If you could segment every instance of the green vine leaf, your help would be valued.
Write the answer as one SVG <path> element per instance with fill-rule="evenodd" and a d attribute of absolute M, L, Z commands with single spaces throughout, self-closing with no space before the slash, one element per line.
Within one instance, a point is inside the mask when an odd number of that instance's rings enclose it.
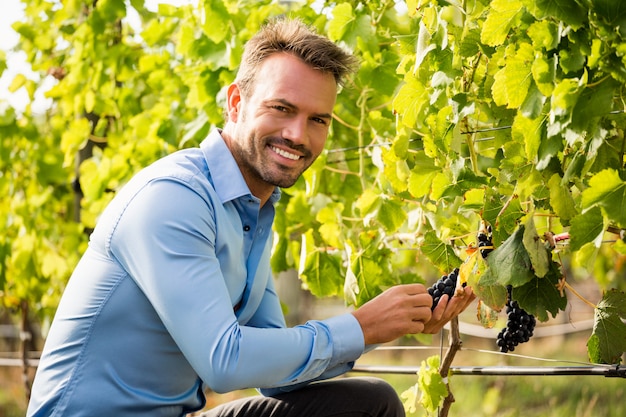
<path fill-rule="evenodd" d="M 587 243 L 602 239 L 604 232 L 604 223 L 602 214 L 599 207 L 592 207 L 592 208 L 572 219 L 571 226 L 569 231 L 570 235 L 570 249 L 573 251 L 577 251 L 583 247 Z"/>
<path fill-rule="evenodd" d="M 314 242 L 313 231 L 309 230 L 302 237 L 303 242 L 300 262 L 299 274 L 307 289 L 316 296 L 321 297 L 333 296 L 341 294 L 343 283 L 340 279 L 340 259 L 338 254 L 332 253 L 322 248 L 315 247 Z M 328 278 L 333 276 L 333 280 Z"/>
<path fill-rule="evenodd" d="M 589 182 L 590 187 L 583 191 L 582 200 L 583 208 L 587 209 L 595 206 L 599 206 L 610 220 L 614 222 L 621 227 L 626 227 L 626 210 L 623 209 L 626 207 L 626 181 L 622 180 L 616 170 L 612 169 L 606 169 L 594 175 Z"/>
<path fill-rule="evenodd" d="M 548 184 L 550 191 L 550 199 L 552 207 L 557 215 L 566 222 L 575 217 L 578 213 L 575 202 L 571 194 L 571 191 L 561 183 L 561 178 L 558 174 L 554 174 L 549 180 Z"/>
<path fill-rule="evenodd" d="M 626 350 L 626 324 L 622 321 L 626 319 L 626 294 L 617 290 L 612 290 L 604 294 L 595 311 L 593 332 L 587 343 L 589 356 L 589 360 L 594 363 L 600 363 L 617 364 L 621 363 L 621 357 Z"/>
<path fill-rule="evenodd" d="M 422 361 L 421 366 L 418 372 L 418 382 L 417 384 L 421 392 L 420 403 L 428 412 L 435 412 L 448 394 L 448 390 L 439 372 L 440 360 L 439 354 L 426 358 L 426 361 Z"/>
<path fill-rule="evenodd" d="M 451 271 L 460 265 L 462 261 L 456 254 L 453 248 L 449 245 L 447 245 L 439 239 L 434 231 L 429 231 L 424 236 L 424 240 L 420 247 L 423 254 L 436 266 L 442 271 Z"/>
<path fill-rule="evenodd" d="M 587 9 L 577 1 L 565 0 L 521 0 L 525 7 L 539 20 L 550 17 L 561 20 L 576 29 L 582 26 L 587 20 Z"/>
<path fill-rule="evenodd" d="M 532 216 L 529 216 L 528 220 L 526 221 L 523 236 L 523 242 L 524 246 L 527 251 L 536 276 L 542 278 L 547 274 L 550 269 L 551 263 L 551 254 L 546 247 L 544 242 L 537 233 L 534 220 Z"/>
<path fill-rule="evenodd" d="M 557 290 L 557 285 L 561 276 L 558 264 L 553 264 L 550 270 L 543 279 L 535 276 L 527 283 L 517 288 L 513 288 L 512 298 L 519 302 L 520 306 L 530 313 L 536 316 L 538 320 L 544 322 L 549 319 L 548 312 L 555 318 L 559 311 L 565 310 L 567 303 L 567 298 Z"/>
<path fill-rule="evenodd" d="M 512 285 L 514 287 L 519 287 L 531 281 L 535 276 L 529 254 L 524 246 L 523 241 L 525 227 L 521 224 L 518 229 L 505 241 L 490 254 L 487 259 L 489 270 L 493 273 L 496 283 L 502 286 Z"/>

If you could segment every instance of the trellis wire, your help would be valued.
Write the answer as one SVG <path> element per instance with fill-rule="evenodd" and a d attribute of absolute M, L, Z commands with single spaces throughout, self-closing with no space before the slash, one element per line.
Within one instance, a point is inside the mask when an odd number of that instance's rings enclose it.
<path fill-rule="evenodd" d="M 450 366 L 450 373 L 453 375 L 470 375 L 493 376 L 591 376 L 619 377 L 626 378 L 626 367 L 621 367 L 618 365 L 590 365 L 588 366 L 539 366 L 535 367 L 531 366 Z M 355 365 L 352 372 L 359 372 L 381 374 L 417 374 L 420 368 L 416 366 L 396 366 L 374 365 Z"/>
<path fill-rule="evenodd" d="M 510 353 L 503 353 L 484 349 L 462 348 L 461 351 L 474 352 L 533 360 L 554 363 L 569 364 L 569 366 L 450 366 L 451 375 L 512 376 L 594 376 L 617 377 L 626 378 L 626 368 L 619 365 L 595 364 L 577 361 L 550 359 Z M 379 374 L 417 374 L 420 369 L 420 366 L 378 365 L 356 364 L 351 372 Z M 380 346 L 374 350 L 441 350 L 442 346 Z"/>

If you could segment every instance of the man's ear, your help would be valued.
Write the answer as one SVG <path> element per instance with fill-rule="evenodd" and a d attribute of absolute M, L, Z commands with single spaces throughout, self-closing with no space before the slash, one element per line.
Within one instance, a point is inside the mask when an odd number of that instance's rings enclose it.
<path fill-rule="evenodd" d="M 237 122 L 239 112 L 239 108 L 241 101 L 241 92 L 237 84 L 233 83 L 228 87 L 227 94 L 227 110 L 228 120 L 233 122 Z"/>

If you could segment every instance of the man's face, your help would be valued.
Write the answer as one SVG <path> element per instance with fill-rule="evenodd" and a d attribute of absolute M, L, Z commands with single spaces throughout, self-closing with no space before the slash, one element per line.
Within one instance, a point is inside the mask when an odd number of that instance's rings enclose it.
<path fill-rule="evenodd" d="M 263 62 L 256 75 L 249 97 L 243 97 L 237 86 L 233 84 L 229 90 L 229 101 L 228 122 L 223 134 L 253 194 L 259 196 L 272 191 L 275 186 L 291 187 L 303 172 L 310 166 L 323 150 L 327 136 L 336 97 L 337 86 L 333 75 L 313 69 L 291 54 L 279 53 L 269 57 Z"/>

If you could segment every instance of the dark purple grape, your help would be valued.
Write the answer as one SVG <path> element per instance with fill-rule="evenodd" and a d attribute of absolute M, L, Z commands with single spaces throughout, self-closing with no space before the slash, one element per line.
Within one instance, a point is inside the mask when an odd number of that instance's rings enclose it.
<path fill-rule="evenodd" d="M 507 286 L 507 297 L 506 310 L 508 319 L 505 328 L 500 331 L 497 336 L 496 343 L 501 352 L 505 353 L 514 351 L 515 347 L 522 343 L 529 341 L 533 334 L 536 323 L 535 317 L 527 312 L 519 306 L 519 303 L 511 298 L 512 292 L 512 286 Z"/>

